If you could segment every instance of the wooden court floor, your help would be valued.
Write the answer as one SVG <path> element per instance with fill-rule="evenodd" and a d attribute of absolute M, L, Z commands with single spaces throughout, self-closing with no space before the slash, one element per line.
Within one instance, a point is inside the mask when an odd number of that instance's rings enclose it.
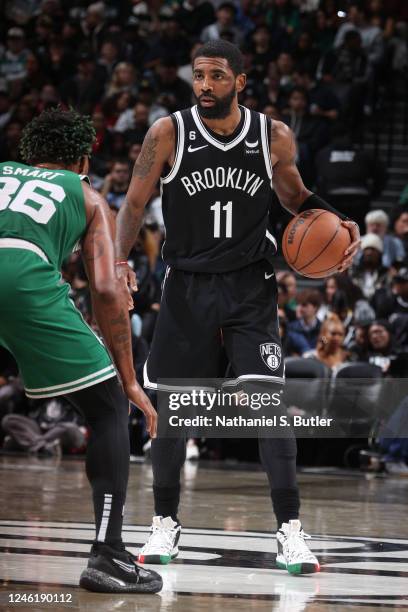
<path fill-rule="evenodd" d="M 0 610 L 52 610 L 188 612 L 262 611 L 297 612 L 408 610 L 408 479 L 367 477 L 357 472 L 304 471 L 299 475 L 302 497 L 302 520 L 305 530 L 313 536 L 310 546 L 320 559 L 323 571 L 313 576 L 293 577 L 274 567 L 275 542 L 269 533 L 275 528 L 265 476 L 261 471 L 209 464 L 187 464 L 183 472 L 184 486 L 181 516 L 183 527 L 180 556 L 173 564 L 160 568 L 164 581 L 163 592 L 153 596 L 88 594 L 77 586 L 79 574 L 85 566 L 93 532 L 91 499 L 82 461 L 26 458 L 2 456 L 0 460 L 0 573 L 1 579 Z M 124 540 L 131 551 L 135 553 L 146 538 L 152 515 L 151 473 L 150 464 L 132 464 L 125 518 Z M 35 597 L 47 597 L 53 603 L 35 603 Z M 31 595 L 34 602 L 24 603 L 20 597 Z"/>

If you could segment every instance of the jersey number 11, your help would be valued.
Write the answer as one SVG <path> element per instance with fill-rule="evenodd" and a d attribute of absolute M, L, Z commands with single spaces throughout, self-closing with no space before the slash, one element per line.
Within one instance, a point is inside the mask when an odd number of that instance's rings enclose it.
<path fill-rule="evenodd" d="M 221 238 L 221 202 L 217 201 L 210 209 L 214 211 L 214 238 Z M 230 201 L 222 207 L 222 210 L 226 212 L 225 235 L 226 238 L 232 238 L 232 201 Z"/>

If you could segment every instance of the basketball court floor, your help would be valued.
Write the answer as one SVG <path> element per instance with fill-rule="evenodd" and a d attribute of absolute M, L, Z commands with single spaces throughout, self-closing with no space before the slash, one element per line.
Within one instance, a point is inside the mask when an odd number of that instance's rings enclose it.
<path fill-rule="evenodd" d="M 408 610 L 408 479 L 393 477 L 368 477 L 357 472 L 341 472 L 333 470 L 306 470 L 300 473 L 302 500 L 302 520 L 306 531 L 314 536 L 309 545 L 319 558 L 322 568 L 319 574 L 295 577 L 273 567 L 276 547 L 271 531 L 275 527 L 264 473 L 255 469 L 213 464 L 187 464 L 184 470 L 184 491 L 181 517 L 184 528 L 180 556 L 173 564 L 160 567 L 164 582 L 163 592 L 152 596 L 95 594 L 84 591 L 77 586 L 94 535 L 91 500 L 82 460 L 41 459 L 3 456 L 0 460 L 0 572 L 2 583 L 0 594 L 0 610 L 85 610 L 91 612 L 131 611 L 184 612 L 266 611 L 293 612 Z M 146 538 L 152 515 L 151 470 L 150 464 L 132 464 L 125 518 L 124 540 L 130 550 L 135 553 Z"/>

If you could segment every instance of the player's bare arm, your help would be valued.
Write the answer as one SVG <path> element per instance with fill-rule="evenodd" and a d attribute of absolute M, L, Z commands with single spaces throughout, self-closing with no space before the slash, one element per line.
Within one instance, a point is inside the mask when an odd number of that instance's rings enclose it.
<path fill-rule="evenodd" d="M 273 168 L 273 183 L 274 189 L 282 205 L 289 211 L 294 214 L 298 213 L 307 199 L 312 197 L 319 200 L 320 204 L 312 204 L 309 208 L 319 208 L 324 204 L 333 212 L 337 212 L 305 187 L 296 165 L 297 148 L 294 135 L 290 128 L 280 121 L 273 121 L 271 139 L 271 157 Z M 354 256 L 358 253 L 360 242 L 360 235 L 357 223 L 343 219 L 342 224 L 349 230 L 351 237 L 351 243 L 344 254 L 344 258 L 338 269 L 339 273 L 345 271 L 352 263 Z"/>
<path fill-rule="evenodd" d="M 144 140 L 141 151 L 135 163 L 131 180 L 125 203 L 121 208 L 117 218 L 115 249 L 117 268 L 117 272 L 120 278 L 125 278 L 132 289 L 136 288 L 135 277 L 131 275 L 131 270 L 126 264 L 127 257 L 139 233 L 143 218 L 144 209 L 151 196 L 166 163 L 172 165 L 174 157 L 175 134 L 172 121 L 168 116 L 155 122 L 148 131 Z"/>
<path fill-rule="evenodd" d="M 154 437 L 156 433 L 157 421 L 156 413 L 147 397 L 136 381 L 132 355 L 131 335 L 128 311 L 128 293 L 126 288 L 118 279 L 115 272 L 113 239 L 114 233 L 114 226 L 111 214 L 107 204 L 100 194 L 84 184 L 85 207 L 87 218 L 87 230 L 82 241 L 82 254 L 89 281 L 94 315 L 100 330 L 119 372 L 125 392 L 129 399 L 143 411 L 146 417 L 148 431 Z"/>

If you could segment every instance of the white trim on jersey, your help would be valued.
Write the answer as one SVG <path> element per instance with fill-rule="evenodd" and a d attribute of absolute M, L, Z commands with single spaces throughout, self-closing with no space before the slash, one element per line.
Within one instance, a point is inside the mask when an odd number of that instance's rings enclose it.
<path fill-rule="evenodd" d="M 145 388 L 168 392 L 186 392 L 193 391 L 198 389 L 211 392 L 215 392 L 215 387 L 204 387 L 200 385 L 165 385 L 161 383 L 159 384 L 153 382 L 149 380 L 147 372 L 147 359 L 143 368 L 143 376 L 144 380 L 143 385 Z"/>
<path fill-rule="evenodd" d="M 235 379 L 224 382 L 222 386 L 233 386 L 237 385 L 241 381 L 262 381 L 269 382 L 267 381 L 273 382 L 279 384 L 285 384 L 285 377 L 274 376 L 270 375 L 248 374 L 239 376 Z"/>
<path fill-rule="evenodd" d="M 262 112 L 260 115 L 260 126 L 262 146 L 265 163 L 267 173 L 269 178 L 271 182 L 271 189 L 272 187 L 272 179 L 273 171 L 270 150 L 268 138 L 268 133 L 266 117 Z"/>
<path fill-rule="evenodd" d="M 241 132 L 230 142 L 225 143 L 216 139 L 209 133 L 201 119 L 196 106 L 191 107 L 192 117 L 198 129 L 204 138 L 206 140 L 220 150 L 227 151 L 234 147 L 245 138 L 249 130 L 251 121 L 251 114 L 249 109 L 245 107 L 240 107 L 244 109 L 245 116 L 244 123 Z"/>
<path fill-rule="evenodd" d="M 180 166 L 183 155 L 184 149 L 185 135 L 185 131 L 184 124 L 181 113 L 178 111 L 174 113 L 176 119 L 178 132 L 177 143 L 177 147 L 174 162 L 172 167 L 170 171 L 166 176 L 161 178 L 161 184 L 164 183 L 166 184 L 173 180 L 177 174 Z"/>
<path fill-rule="evenodd" d="M 270 240 L 274 245 L 277 250 L 277 242 L 274 236 L 266 229 L 266 238 Z"/>
<path fill-rule="evenodd" d="M 35 253 L 42 259 L 49 264 L 49 260 L 45 253 L 36 245 L 28 241 L 20 239 L 10 238 L 0 238 L 0 248 L 13 248 L 27 250 L 31 251 Z"/>

